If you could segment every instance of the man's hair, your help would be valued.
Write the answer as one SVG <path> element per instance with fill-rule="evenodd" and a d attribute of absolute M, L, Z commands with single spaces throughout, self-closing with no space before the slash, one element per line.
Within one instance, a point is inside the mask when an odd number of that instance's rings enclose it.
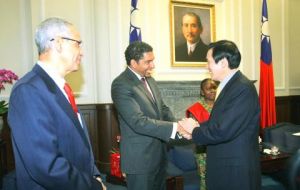
<path fill-rule="evenodd" d="M 224 58 L 226 58 L 228 62 L 229 66 L 230 69 L 234 69 L 239 67 L 241 59 L 241 55 L 238 48 L 234 42 L 226 40 L 219 40 L 221 41 L 214 42 L 209 44 L 209 49 L 212 49 L 212 56 L 215 62 L 217 63 Z"/>
<path fill-rule="evenodd" d="M 39 55 L 47 51 L 51 46 L 51 40 L 58 36 L 69 36 L 70 34 L 70 32 L 69 27 L 73 25 L 72 24 L 60 18 L 48 18 L 39 25 L 36 30 L 35 35 L 35 42 L 37 46 Z"/>
<path fill-rule="evenodd" d="M 125 52 L 125 56 L 127 65 L 130 65 L 130 62 L 132 59 L 136 61 L 137 62 L 144 57 L 144 53 L 151 52 L 153 51 L 153 48 L 148 44 L 144 42 L 138 41 L 134 41 L 136 42 L 132 42 L 126 49 Z"/>
<path fill-rule="evenodd" d="M 187 15 L 193 17 L 195 17 L 197 21 L 197 24 L 200 29 L 202 29 L 202 23 L 200 18 L 199 15 L 195 14 L 197 13 L 192 12 L 189 12 L 185 13 L 182 17 L 182 18 Z M 181 24 L 183 24 L 182 22 Z"/>

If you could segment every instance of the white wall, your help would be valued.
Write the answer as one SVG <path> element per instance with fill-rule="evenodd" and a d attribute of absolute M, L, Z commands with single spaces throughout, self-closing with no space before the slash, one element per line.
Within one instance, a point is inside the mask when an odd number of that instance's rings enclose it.
<path fill-rule="evenodd" d="M 289 66 L 289 74 L 287 78 L 287 80 L 289 83 L 289 88 L 290 94 L 297 95 L 299 94 L 300 78 L 300 66 L 299 62 L 300 54 L 300 25 L 298 24 L 300 20 L 299 18 L 300 12 L 299 10 L 300 6 L 300 1 L 298 0 L 289 0 L 289 10 L 287 10 L 288 22 L 288 28 L 291 29 L 286 32 L 286 35 L 290 36 L 289 37 L 289 42 L 288 46 L 289 54 L 289 60 L 287 65 Z"/>
<path fill-rule="evenodd" d="M 110 93 L 110 86 L 113 79 L 125 69 L 124 51 L 128 44 L 129 38 L 130 4 L 132 0 L 6 0 L 0 0 L 0 55 L 1 59 L 0 68 L 7 68 L 13 70 L 20 76 L 29 71 L 36 60 L 37 55 L 33 38 L 35 27 L 45 18 L 53 16 L 62 17 L 75 24 L 81 33 L 83 41 L 84 58 L 80 72 L 70 74 L 67 79 L 76 93 L 78 103 L 106 103 L 111 102 Z M 300 67 L 297 63 L 300 56 L 298 52 L 300 39 L 299 35 L 300 27 L 296 24 L 300 14 L 298 10 L 300 4 L 299 0 L 282 0 L 272 1 L 268 0 L 269 23 L 272 46 L 274 75 L 276 96 L 299 95 Z M 261 14 L 262 1 L 244 0 L 188 0 L 184 2 L 205 3 L 214 4 L 216 15 L 216 40 L 227 39 L 235 41 L 242 52 L 242 62 L 240 68 L 250 79 L 259 79 L 260 38 Z M 170 16 L 170 0 L 139 0 L 139 5 L 142 13 L 142 40 L 153 46 L 156 57 L 156 70 L 154 76 L 157 80 L 201 80 L 209 75 L 206 68 L 193 68 L 171 67 Z M 6 85 L 7 90 L 1 91 L 0 98 L 8 99 L 11 87 Z"/>

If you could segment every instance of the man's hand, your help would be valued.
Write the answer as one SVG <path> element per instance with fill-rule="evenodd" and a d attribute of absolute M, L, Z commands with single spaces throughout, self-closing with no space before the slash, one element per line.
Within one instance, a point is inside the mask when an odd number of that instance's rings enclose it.
<path fill-rule="evenodd" d="M 181 136 L 189 140 L 192 139 L 192 138 L 191 134 L 184 130 L 184 129 L 179 123 L 178 121 L 177 129 L 177 133 Z"/>
<path fill-rule="evenodd" d="M 182 126 L 183 129 L 190 134 L 192 134 L 192 133 L 194 129 L 194 128 L 199 127 L 199 123 L 193 119 L 191 118 L 183 118 L 182 120 L 177 123 L 181 126 Z"/>
<path fill-rule="evenodd" d="M 96 177 L 96 180 L 100 182 L 102 186 L 102 188 L 103 190 L 107 190 L 107 189 L 103 182 L 102 183 L 102 179 L 100 177 Z"/>

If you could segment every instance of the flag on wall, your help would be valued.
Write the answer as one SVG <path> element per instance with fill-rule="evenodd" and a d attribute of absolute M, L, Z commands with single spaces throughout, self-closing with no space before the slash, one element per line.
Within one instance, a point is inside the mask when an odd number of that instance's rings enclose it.
<path fill-rule="evenodd" d="M 138 0 L 131 0 L 131 4 L 130 19 L 130 25 L 129 38 L 129 42 L 131 43 L 135 41 L 141 41 L 142 39 L 141 33 L 140 22 L 141 17 L 139 8 L 138 7 Z"/>
<path fill-rule="evenodd" d="M 261 46 L 260 69 L 260 76 L 259 97 L 261 109 L 261 128 L 269 127 L 270 126 L 276 124 L 276 110 L 275 105 L 274 86 L 273 67 L 272 60 L 271 43 L 269 34 L 268 21 L 268 17 L 267 4 L 266 0 L 263 0 L 262 11 L 262 18 L 261 23 L 262 21 L 261 34 Z"/>

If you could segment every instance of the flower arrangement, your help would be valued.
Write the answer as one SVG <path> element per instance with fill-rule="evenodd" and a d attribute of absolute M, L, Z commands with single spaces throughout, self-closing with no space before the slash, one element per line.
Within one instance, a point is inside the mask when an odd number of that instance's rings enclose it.
<path fill-rule="evenodd" d="M 14 83 L 12 82 L 18 80 L 18 76 L 13 72 L 9 70 L 4 69 L 0 69 L 0 92 L 5 89 L 4 84 L 8 83 L 10 84 Z M 0 102 L 0 116 L 7 112 L 8 108 L 8 103 L 7 103 L 3 100 L 1 101 Z"/>

